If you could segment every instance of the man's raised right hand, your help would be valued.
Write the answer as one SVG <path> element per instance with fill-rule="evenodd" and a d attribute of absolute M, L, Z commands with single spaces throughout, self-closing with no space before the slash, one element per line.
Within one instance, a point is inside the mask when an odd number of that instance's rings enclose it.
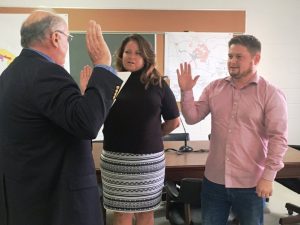
<path fill-rule="evenodd" d="M 91 20 L 90 22 L 89 20 L 89 25 L 86 36 L 86 42 L 89 55 L 94 65 L 100 64 L 103 65 L 111 66 L 111 54 L 102 34 L 101 26 L 98 24 L 93 20 Z"/>

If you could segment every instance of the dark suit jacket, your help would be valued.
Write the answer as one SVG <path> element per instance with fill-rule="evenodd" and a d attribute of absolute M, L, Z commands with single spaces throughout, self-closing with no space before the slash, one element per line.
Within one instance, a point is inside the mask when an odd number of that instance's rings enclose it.
<path fill-rule="evenodd" d="M 91 139 L 95 138 L 108 112 L 111 105 L 116 86 L 121 84 L 121 80 L 110 72 L 102 68 L 95 68 L 88 85 L 85 95 L 81 95 L 78 86 L 69 74 L 60 66 L 50 62 L 37 53 L 28 49 L 23 49 L 21 53 L 9 66 L 0 77 L 0 225 L 98 225 L 102 224 L 101 210 L 91 146 Z"/>

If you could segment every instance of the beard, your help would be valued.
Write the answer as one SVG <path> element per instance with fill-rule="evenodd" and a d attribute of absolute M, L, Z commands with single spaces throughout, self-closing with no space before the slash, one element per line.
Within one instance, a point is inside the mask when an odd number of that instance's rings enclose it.
<path fill-rule="evenodd" d="M 235 79 L 240 79 L 247 76 L 247 75 L 252 74 L 254 70 L 253 71 L 253 66 L 251 62 L 249 66 L 246 70 L 242 71 L 240 71 L 240 68 L 236 69 L 235 70 L 233 71 L 230 71 L 230 69 L 229 69 L 229 73 L 232 78 Z M 238 71 L 236 73 L 235 71 L 236 70 Z"/>

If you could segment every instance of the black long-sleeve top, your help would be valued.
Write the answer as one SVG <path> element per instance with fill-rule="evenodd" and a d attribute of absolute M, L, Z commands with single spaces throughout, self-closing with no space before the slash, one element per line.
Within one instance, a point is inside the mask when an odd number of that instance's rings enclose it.
<path fill-rule="evenodd" d="M 145 84 L 141 83 L 140 78 L 141 74 L 141 70 L 132 73 L 118 96 L 116 101 L 112 107 L 107 118 L 106 118 L 103 131 L 104 137 L 104 149 L 108 151 L 128 153 L 141 154 L 155 153 L 163 150 L 162 134 L 161 129 L 162 118 L 165 120 L 169 120 L 177 118 L 179 116 L 179 112 L 175 97 L 173 93 L 165 81 L 163 81 L 162 86 L 163 87 L 151 85 L 145 91 Z"/>

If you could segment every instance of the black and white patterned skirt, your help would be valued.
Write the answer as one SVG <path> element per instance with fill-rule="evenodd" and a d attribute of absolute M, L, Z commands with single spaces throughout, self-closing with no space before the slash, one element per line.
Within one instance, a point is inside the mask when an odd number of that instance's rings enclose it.
<path fill-rule="evenodd" d="M 165 159 L 164 152 L 149 154 L 139 154 L 119 153 L 103 150 L 101 156 L 101 171 L 103 190 L 103 201 L 105 209 L 122 212 L 140 212 L 153 210 L 160 205 L 162 190 L 164 185 L 165 169 Z"/>

